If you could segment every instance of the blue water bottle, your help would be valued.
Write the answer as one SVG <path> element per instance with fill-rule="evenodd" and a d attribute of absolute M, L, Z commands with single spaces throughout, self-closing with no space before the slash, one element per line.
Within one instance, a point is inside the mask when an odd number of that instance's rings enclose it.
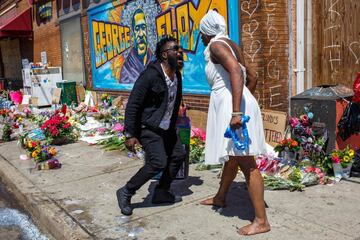
<path fill-rule="evenodd" d="M 224 137 L 227 138 L 231 138 L 233 141 L 236 148 L 236 149 L 241 150 L 248 150 L 249 146 L 249 136 L 247 127 L 246 123 L 250 120 L 250 117 L 247 115 L 242 115 L 241 119 L 242 125 L 242 129 L 241 127 L 243 138 L 245 140 L 241 141 L 235 131 L 229 126 L 226 130 L 224 134 Z"/>

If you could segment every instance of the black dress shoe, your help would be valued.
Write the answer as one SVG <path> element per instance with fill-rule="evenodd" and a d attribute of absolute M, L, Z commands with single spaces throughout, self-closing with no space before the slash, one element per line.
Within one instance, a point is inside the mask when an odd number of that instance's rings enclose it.
<path fill-rule="evenodd" d="M 116 193 L 119 207 L 121 209 L 121 213 L 124 215 L 128 215 L 126 216 L 132 215 L 133 210 L 131 206 L 131 198 L 133 195 L 133 194 L 129 192 L 129 190 L 125 187 L 118 189 Z"/>
<path fill-rule="evenodd" d="M 176 197 L 170 192 L 164 189 L 156 188 L 155 189 L 152 199 L 152 203 L 155 204 L 173 203 L 177 202 L 176 201 Z"/>

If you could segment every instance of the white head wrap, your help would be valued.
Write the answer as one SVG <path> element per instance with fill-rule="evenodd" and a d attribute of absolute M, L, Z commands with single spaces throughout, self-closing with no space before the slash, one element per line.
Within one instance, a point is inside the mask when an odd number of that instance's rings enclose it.
<path fill-rule="evenodd" d="M 201 19 L 199 28 L 200 32 L 209 36 L 215 36 L 219 34 L 224 35 L 226 35 L 226 23 L 224 17 L 222 16 L 217 12 L 213 10 L 211 10 Z"/>

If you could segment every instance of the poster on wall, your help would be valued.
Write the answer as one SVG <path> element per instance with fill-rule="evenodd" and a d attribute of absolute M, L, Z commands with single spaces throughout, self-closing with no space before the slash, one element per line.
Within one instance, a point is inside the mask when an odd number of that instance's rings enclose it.
<path fill-rule="evenodd" d="M 51 19 L 52 15 L 52 1 L 48 1 L 50 2 L 47 2 L 43 4 L 39 5 L 38 10 L 39 17 L 41 21 L 43 21 Z"/>
<path fill-rule="evenodd" d="M 121 0 L 117 0 L 92 9 L 88 11 L 91 56 L 93 87 L 94 90 L 131 90 L 139 75 L 155 57 L 156 42 L 165 35 L 171 35 L 177 39 L 184 49 L 184 67 L 182 71 L 183 77 L 183 92 L 194 94 L 208 94 L 210 90 L 205 75 L 205 63 L 203 53 L 205 49 L 200 37 L 199 22 L 209 9 L 215 9 L 224 17 L 228 24 L 228 31 L 231 38 L 239 43 L 238 0 Z"/>

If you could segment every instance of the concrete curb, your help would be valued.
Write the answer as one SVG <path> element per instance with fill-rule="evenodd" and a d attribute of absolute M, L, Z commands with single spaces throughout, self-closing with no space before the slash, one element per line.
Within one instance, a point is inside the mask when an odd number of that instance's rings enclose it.
<path fill-rule="evenodd" d="M 44 230 L 52 235 L 56 239 L 78 240 L 89 239 L 94 239 L 94 237 L 74 219 L 64 209 L 38 188 L 28 179 L 24 176 L 9 162 L 0 153 L 0 176 L 6 186 L 11 192 L 22 207 L 28 211 L 33 218 L 35 222 L 39 224 L 40 229 Z"/>

